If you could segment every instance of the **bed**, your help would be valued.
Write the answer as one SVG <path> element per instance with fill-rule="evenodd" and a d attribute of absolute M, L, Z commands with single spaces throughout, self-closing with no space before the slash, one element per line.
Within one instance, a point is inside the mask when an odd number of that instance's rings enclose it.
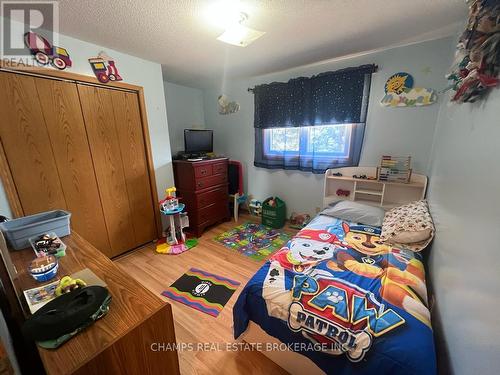
<path fill-rule="evenodd" d="M 436 374 L 436 363 L 433 336 L 428 307 L 422 254 L 399 248 L 393 248 L 380 241 L 380 227 L 359 224 L 320 214 L 282 249 L 271 257 L 250 280 L 241 293 L 233 310 L 235 339 L 241 337 L 246 341 L 260 343 L 258 349 L 291 373 L 374 374 Z"/>

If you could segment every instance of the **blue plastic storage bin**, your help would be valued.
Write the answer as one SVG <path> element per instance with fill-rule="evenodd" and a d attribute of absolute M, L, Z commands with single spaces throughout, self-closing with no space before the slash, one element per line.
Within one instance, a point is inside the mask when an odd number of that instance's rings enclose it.
<path fill-rule="evenodd" d="M 46 233 L 53 232 L 59 237 L 62 237 L 70 234 L 70 221 L 71 213 L 63 210 L 54 210 L 23 217 L 6 222 L 0 223 L 0 228 L 11 247 L 15 250 L 20 250 L 30 246 L 29 238 L 32 237 L 39 236 Z"/>

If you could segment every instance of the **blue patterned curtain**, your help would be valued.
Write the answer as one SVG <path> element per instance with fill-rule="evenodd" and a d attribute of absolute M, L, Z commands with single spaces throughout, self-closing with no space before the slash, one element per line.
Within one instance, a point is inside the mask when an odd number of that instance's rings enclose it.
<path fill-rule="evenodd" d="M 323 73 L 309 78 L 301 77 L 282 83 L 278 82 L 254 87 L 255 113 L 254 119 L 255 135 L 255 156 L 254 165 L 258 167 L 271 168 L 294 169 L 323 173 L 327 168 L 358 165 L 363 140 L 371 79 L 371 75 L 375 70 L 375 65 L 365 65 L 358 67 Z"/>

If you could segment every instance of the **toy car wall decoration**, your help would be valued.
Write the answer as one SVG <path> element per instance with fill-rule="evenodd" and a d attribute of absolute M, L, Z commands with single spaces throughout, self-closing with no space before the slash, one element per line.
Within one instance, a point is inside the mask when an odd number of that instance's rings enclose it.
<path fill-rule="evenodd" d="M 73 65 L 68 52 L 65 48 L 57 46 L 53 46 L 47 39 L 33 32 L 27 32 L 24 36 L 24 41 L 26 46 L 34 57 L 37 62 L 41 65 L 47 65 L 50 63 L 56 69 L 63 70 Z"/>
<path fill-rule="evenodd" d="M 123 80 L 119 73 L 114 60 L 105 53 L 101 51 L 97 57 L 89 58 L 88 60 L 97 79 L 102 83 L 106 83 L 110 81 L 119 81 Z"/>

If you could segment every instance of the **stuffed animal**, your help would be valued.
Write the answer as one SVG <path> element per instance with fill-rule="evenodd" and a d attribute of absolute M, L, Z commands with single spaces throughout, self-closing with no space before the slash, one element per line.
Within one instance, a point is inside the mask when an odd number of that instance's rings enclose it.
<path fill-rule="evenodd" d="M 308 214 L 304 213 L 299 214 L 295 212 L 293 212 L 290 217 L 289 219 L 290 227 L 298 229 L 301 229 L 309 223 L 312 217 Z"/>
<path fill-rule="evenodd" d="M 73 279 L 69 276 L 64 276 L 61 280 L 55 291 L 55 295 L 58 296 L 73 291 L 73 290 L 85 287 L 87 285 L 83 280 L 79 279 Z"/>

